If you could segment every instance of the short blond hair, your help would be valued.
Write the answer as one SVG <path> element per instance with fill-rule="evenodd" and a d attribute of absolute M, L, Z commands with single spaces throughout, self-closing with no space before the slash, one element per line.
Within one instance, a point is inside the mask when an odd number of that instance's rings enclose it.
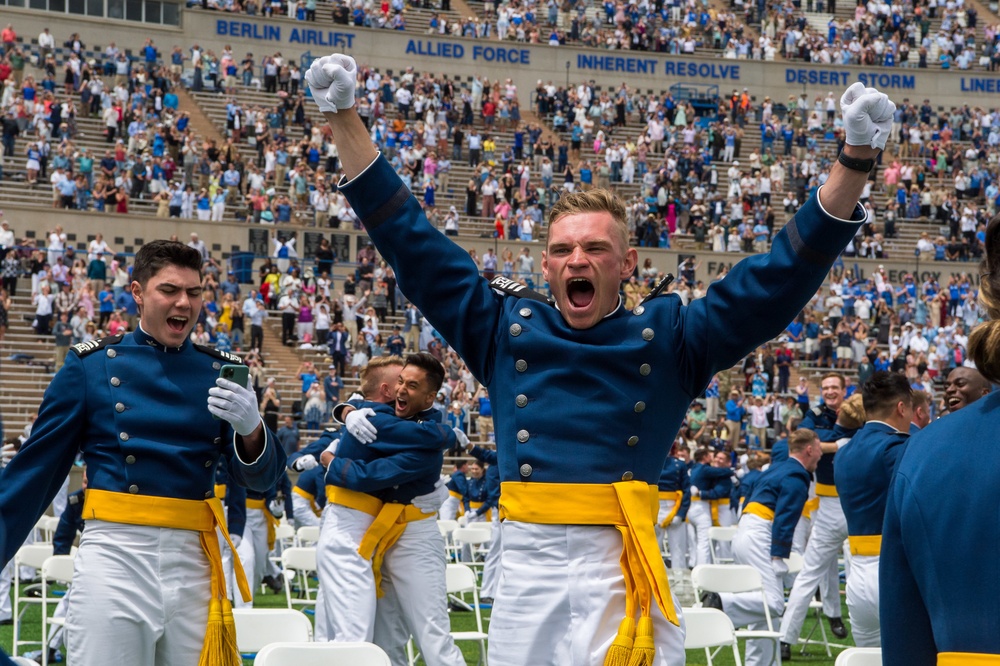
<path fill-rule="evenodd" d="M 383 370 L 394 366 L 401 369 L 404 364 L 404 360 L 399 356 L 382 356 L 372 358 L 361 372 L 361 392 L 366 398 L 370 398 L 377 388 L 379 384 L 384 381 L 386 374 Z"/>
<path fill-rule="evenodd" d="M 838 414 L 837 423 L 844 427 L 851 430 L 861 428 L 866 422 L 866 413 L 864 408 L 862 395 L 856 392 L 841 404 Z"/>
<path fill-rule="evenodd" d="M 597 188 L 585 191 L 579 191 L 563 195 L 551 209 L 549 215 L 548 224 L 550 228 L 562 218 L 571 215 L 586 213 L 606 213 L 612 216 L 615 223 L 616 235 L 621 244 L 621 248 L 623 252 L 629 248 L 629 237 L 626 207 L 622 199 L 613 192 L 606 189 Z"/>
<path fill-rule="evenodd" d="M 808 446 L 816 441 L 818 435 L 810 429 L 798 428 L 791 436 L 788 441 L 789 449 L 789 453 L 798 453 L 802 451 Z"/>

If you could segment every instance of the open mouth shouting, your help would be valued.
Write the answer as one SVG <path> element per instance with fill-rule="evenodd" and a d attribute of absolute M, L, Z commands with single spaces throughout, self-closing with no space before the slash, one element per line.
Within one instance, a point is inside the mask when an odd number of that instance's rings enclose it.
<path fill-rule="evenodd" d="M 174 333 L 183 333 L 188 324 L 188 318 L 181 316 L 172 316 L 167 318 L 166 323 L 169 330 Z"/>
<path fill-rule="evenodd" d="M 592 282 L 586 278 L 572 278 L 567 283 L 566 289 L 567 299 L 573 308 L 585 309 L 592 305 L 595 295 L 595 288 Z"/>

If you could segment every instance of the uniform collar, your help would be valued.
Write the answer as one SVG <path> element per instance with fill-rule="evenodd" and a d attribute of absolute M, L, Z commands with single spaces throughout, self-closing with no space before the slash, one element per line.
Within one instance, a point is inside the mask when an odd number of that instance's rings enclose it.
<path fill-rule="evenodd" d="M 139 345 L 153 347 L 168 353 L 178 353 L 184 350 L 190 343 L 190 338 L 186 338 L 183 344 L 178 347 L 169 347 L 162 344 L 142 329 L 141 323 L 134 332 L 133 337 Z"/>

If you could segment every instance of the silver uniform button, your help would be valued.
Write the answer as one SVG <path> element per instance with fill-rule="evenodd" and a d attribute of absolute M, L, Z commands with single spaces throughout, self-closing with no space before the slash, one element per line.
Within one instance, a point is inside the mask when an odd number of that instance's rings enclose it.
<path fill-rule="evenodd" d="M 525 318 L 530 318 L 532 314 L 532 312 L 530 308 L 524 307 L 519 310 L 520 317 L 521 316 Z"/>
<path fill-rule="evenodd" d="M 519 470 L 521 477 L 527 477 L 531 475 L 533 470 L 530 464 L 524 463 L 526 464 L 521 465 Z"/>
<path fill-rule="evenodd" d="M 528 402 L 528 398 L 524 394 L 520 394 L 515 397 L 515 402 L 518 407 L 525 407 Z"/>
<path fill-rule="evenodd" d="M 121 382 L 119 378 L 117 377 L 111 377 L 110 382 L 113 387 L 117 387 L 119 386 Z"/>
<path fill-rule="evenodd" d="M 644 411 L 646 406 L 645 402 L 641 401 L 639 401 L 634 405 L 634 410 L 636 413 L 640 413 Z"/>
<path fill-rule="evenodd" d="M 516 337 L 520 335 L 522 331 L 522 328 L 520 324 L 514 323 L 516 324 L 511 325 L 509 331 L 512 336 Z"/>
<path fill-rule="evenodd" d="M 126 456 L 125 461 L 128 464 L 133 464 L 137 461 L 134 455 L 130 455 Z"/>
<path fill-rule="evenodd" d="M 648 341 L 652 340 L 654 336 L 654 331 L 650 328 L 645 328 L 642 332 L 642 336 L 643 340 Z"/>
<path fill-rule="evenodd" d="M 214 444 L 216 445 L 220 445 L 222 442 L 222 438 L 220 437 L 216 437 L 213 441 Z"/>
<path fill-rule="evenodd" d="M 208 468 L 212 467 L 214 461 L 208 460 L 205 462 L 205 467 Z"/>
<path fill-rule="evenodd" d="M 129 437 L 128 433 L 126 432 L 121 432 L 119 435 L 120 440 L 123 441 L 128 441 Z"/>
<path fill-rule="evenodd" d="M 637 445 L 639 440 L 638 436 L 633 435 L 627 440 L 627 444 L 629 447 L 633 447 Z"/>
<path fill-rule="evenodd" d="M 140 491 L 139 490 L 138 486 L 135 484 L 131 484 L 128 489 L 131 494 L 136 494 Z"/>
<path fill-rule="evenodd" d="M 633 479 L 633 473 L 629 471 L 626 471 L 621 477 L 623 481 L 629 481 Z"/>
<path fill-rule="evenodd" d="M 221 363 L 217 362 L 213 362 L 213 364 L 212 366 L 214 370 L 219 370 L 221 367 Z"/>
<path fill-rule="evenodd" d="M 515 369 L 519 372 L 525 372 L 527 368 L 527 362 L 522 359 L 518 359 L 515 364 Z"/>
<path fill-rule="evenodd" d="M 523 430 L 518 431 L 517 436 L 518 441 L 522 443 L 527 442 L 530 436 L 529 431 L 521 429 Z"/>
<path fill-rule="evenodd" d="M 648 376 L 651 371 L 651 367 L 649 363 L 645 363 L 640 366 L 639 372 L 643 376 Z"/>
<path fill-rule="evenodd" d="M 123 403 L 119 402 L 115 404 L 115 411 L 120 413 L 124 411 L 125 410 L 125 406 Z"/>
<path fill-rule="evenodd" d="M 117 354 L 116 350 L 112 348 L 108 348 L 106 352 L 107 357 L 111 358 L 115 358 Z"/>
<path fill-rule="evenodd" d="M 644 306 L 640 305 L 638 305 L 633 309 L 633 313 L 638 316 L 643 314 L 645 310 Z"/>

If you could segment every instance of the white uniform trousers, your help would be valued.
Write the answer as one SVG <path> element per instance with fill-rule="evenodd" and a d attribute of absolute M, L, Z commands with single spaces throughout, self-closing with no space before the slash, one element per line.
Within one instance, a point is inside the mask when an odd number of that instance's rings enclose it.
<path fill-rule="evenodd" d="M 695 561 L 696 565 L 712 563 L 709 535 L 709 530 L 712 526 L 711 505 L 706 501 L 692 499 L 687 515 L 688 521 L 695 529 Z"/>
<path fill-rule="evenodd" d="M 10 620 L 13 616 L 12 604 L 10 592 L 13 578 L 13 573 L 14 565 L 12 560 L 6 564 L 0 572 L 0 620 Z"/>
<path fill-rule="evenodd" d="M 386 553 L 382 566 L 382 597 L 378 599 L 373 642 L 387 653 L 393 666 L 407 666 L 406 643 L 412 634 L 426 666 L 465 666 L 465 659 L 451 637 L 445 576 L 446 561 L 443 538 L 438 530 L 435 519 L 431 518 L 408 523 L 400 538 Z"/>
<path fill-rule="evenodd" d="M 237 549 L 237 554 L 243 564 L 249 587 L 252 596 L 256 595 L 260 587 L 262 578 L 268 573 L 269 555 L 267 536 L 267 520 L 263 512 L 267 510 L 255 509 L 248 507 L 246 511 L 246 521 L 243 534 L 243 538 Z M 241 608 L 252 607 L 253 601 L 244 602 L 239 594 L 232 594 L 234 607 Z"/>
<path fill-rule="evenodd" d="M 449 495 L 445 500 L 441 507 L 439 514 L 440 519 L 445 520 L 456 520 L 458 516 L 458 512 L 461 505 L 461 500 Z"/>
<path fill-rule="evenodd" d="M 854 641 L 858 647 L 881 647 L 879 611 L 879 556 L 869 556 L 855 555 L 852 559 L 852 565 L 846 586 L 846 598 Z"/>
<path fill-rule="evenodd" d="M 375 519 L 366 513 L 337 504 L 328 504 L 324 512 L 317 549 L 317 563 L 320 592 L 317 597 L 316 640 L 343 642 L 372 642 L 374 629 L 376 606 L 376 594 L 371 562 L 358 554 L 358 548 L 365 533 Z"/>
<path fill-rule="evenodd" d="M 737 523 L 737 520 L 729 502 L 729 498 L 725 498 L 723 504 L 718 507 L 719 525 L 723 527 L 728 527 Z M 730 542 L 719 541 L 715 546 L 716 554 L 721 558 L 730 559 L 733 557 L 732 552 L 732 546 Z"/>
<path fill-rule="evenodd" d="M 781 625 L 782 641 L 792 645 L 797 643 L 812 598 L 824 577 L 827 579 L 827 591 L 821 590 L 824 614 L 828 617 L 841 617 L 838 575 L 836 571 L 837 561 L 847 535 L 846 521 L 839 498 L 821 496 L 818 509 L 812 513 L 812 530 L 805 553 L 803 567 L 797 576 L 788 601 Z"/>
<path fill-rule="evenodd" d="M 320 517 L 316 515 L 312 508 L 312 504 L 308 499 L 297 494 L 298 493 L 292 493 L 293 517 L 297 528 L 305 526 L 319 526 L 321 523 Z"/>
<path fill-rule="evenodd" d="M 501 570 L 502 540 L 502 534 L 498 517 L 498 511 L 494 511 L 494 516 L 492 522 L 493 527 L 488 551 L 484 563 L 480 593 L 480 597 L 492 598 L 496 596 Z"/>
<path fill-rule="evenodd" d="M 69 475 L 68 474 L 52 502 L 53 514 L 56 518 L 60 517 L 65 510 L 68 502 Z"/>
<path fill-rule="evenodd" d="M 682 521 L 669 524 L 665 529 L 658 526 L 672 510 L 675 504 L 675 500 L 660 500 L 657 518 L 656 531 L 658 542 L 662 543 L 665 534 L 667 540 L 671 565 L 675 569 L 683 569 L 687 567 L 688 561 L 688 552 L 687 525 Z"/>
<path fill-rule="evenodd" d="M 65 631 L 63 626 L 55 625 L 50 633 L 49 648 L 57 650 L 65 645 Z M 66 593 L 60 600 L 52 616 L 55 619 L 61 619 L 66 617 L 68 610 L 68 604 L 73 588 L 71 586 L 66 589 Z"/>
<path fill-rule="evenodd" d="M 797 523 L 793 536 L 792 551 L 804 556 L 812 526 L 812 519 L 802 516 Z"/>
<path fill-rule="evenodd" d="M 773 572 L 770 550 L 772 542 L 772 523 L 754 514 L 744 514 L 741 519 L 732 545 L 735 563 L 754 567 L 760 574 L 773 626 L 783 609 L 784 601 L 784 592 L 781 579 Z M 738 594 L 724 593 L 720 595 L 724 610 L 736 627 L 747 627 L 752 630 L 768 630 L 760 591 L 753 591 Z M 772 640 L 757 639 L 746 641 L 746 666 L 769 665 L 774 657 L 774 644 Z"/>
<path fill-rule="evenodd" d="M 89 519 L 77 553 L 66 626 L 67 662 L 77 666 L 105 666 L 111 658 L 123 664 L 166 666 L 197 663 L 203 646 L 211 594 L 209 562 L 201 546 L 199 533 L 194 531 L 122 524 Z"/>
<path fill-rule="evenodd" d="M 585 666 L 602 664 L 624 616 L 626 590 L 619 560 L 622 552 L 622 536 L 614 526 L 543 525 L 506 520 L 501 525 L 503 543 L 502 572 L 489 629 L 488 661 L 493 666 L 562 665 Z M 684 664 L 684 628 L 670 624 L 654 602 L 652 610 L 656 651 L 653 666 Z M 681 607 L 674 596 L 674 604 L 679 616 Z"/>

